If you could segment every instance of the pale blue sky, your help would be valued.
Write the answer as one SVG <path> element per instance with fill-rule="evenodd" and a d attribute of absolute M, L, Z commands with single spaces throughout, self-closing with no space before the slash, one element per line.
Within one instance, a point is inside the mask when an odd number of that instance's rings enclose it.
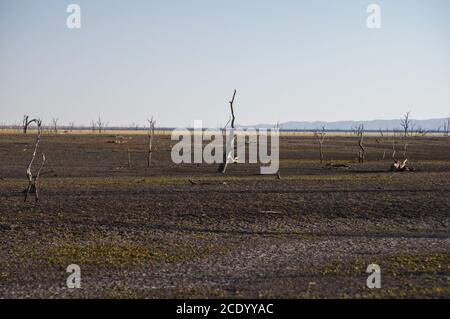
<path fill-rule="evenodd" d="M 29 0 L 0 0 L 0 123 L 20 121 L 25 112 L 48 121 L 57 116 L 62 124 L 73 121 L 77 124 L 87 124 L 99 115 L 112 125 L 144 124 L 152 113 L 160 126 L 186 126 L 201 118 L 208 127 L 224 124 L 229 115 L 228 102 L 235 87 L 238 91 L 236 102 L 237 123 L 246 124 L 323 120 L 360 120 L 397 118 L 410 109 L 415 119 L 446 117 L 450 115 L 450 0 L 397 0 L 393 1 L 339 0 L 282 1 L 246 0 L 209 1 L 203 0 L 158 1 L 118 0 Z M 372 3 L 380 4 L 382 9 L 382 29 L 369 31 L 366 26 L 366 7 Z M 82 29 L 72 31 L 66 27 L 66 8 L 71 2 L 81 5 Z"/>

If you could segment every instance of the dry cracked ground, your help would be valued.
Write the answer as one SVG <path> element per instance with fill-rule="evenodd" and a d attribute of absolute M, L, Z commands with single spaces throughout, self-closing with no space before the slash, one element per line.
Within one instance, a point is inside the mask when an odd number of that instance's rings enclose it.
<path fill-rule="evenodd" d="M 366 138 L 367 160 L 365 164 L 356 164 L 357 138 L 352 135 L 329 137 L 325 140 L 325 162 L 350 164 L 351 168 L 330 169 L 318 163 L 318 149 L 313 136 L 285 136 L 281 138 L 281 178 L 259 175 L 259 165 L 236 164 L 225 175 L 217 174 L 217 165 L 173 164 L 170 158 L 170 136 L 158 135 L 152 166 L 146 167 L 146 135 L 133 135 L 120 139 L 126 143 L 116 144 L 116 135 L 44 134 L 38 153 L 37 167 L 43 150 L 47 158 L 40 181 L 40 201 L 23 202 L 23 190 L 26 186 L 25 170 L 33 151 L 35 136 L 32 132 L 26 135 L 0 134 L 0 298 L 450 298 L 450 254 L 450 140 L 442 137 L 408 137 L 407 155 L 416 171 L 399 173 L 388 172 L 392 142 L 388 137 Z M 366 288 L 368 264 L 378 264 L 381 268 L 381 289 Z M 67 289 L 68 264 L 78 264 L 81 268 L 81 289 Z M 402 156 L 402 141 L 398 140 L 398 157 Z M 132 166 L 128 168 L 128 149 L 132 156 Z"/>

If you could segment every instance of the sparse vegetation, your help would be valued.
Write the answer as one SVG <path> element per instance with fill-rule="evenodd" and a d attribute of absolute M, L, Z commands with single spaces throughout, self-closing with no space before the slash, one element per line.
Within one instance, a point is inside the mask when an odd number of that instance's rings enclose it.
<path fill-rule="evenodd" d="M 138 298 L 193 297 L 272 298 L 286 297 L 315 298 L 327 297 L 360 298 L 448 297 L 448 190 L 450 146 L 442 136 L 408 136 L 407 156 L 414 158 L 416 173 L 391 175 L 379 157 L 385 146 L 369 133 L 364 134 L 365 161 L 363 165 L 354 165 L 355 136 L 328 133 L 326 139 L 326 158 L 333 158 L 333 166 L 345 165 L 345 169 L 325 169 L 317 166 L 318 158 L 317 140 L 313 132 L 281 136 L 280 164 L 283 168 L 283 180 L 259 175 L 259 164 L 236 165 L 231 175 L 217 174 L 216 168 L 206 164 L 174 165 L 170 159 L 170 137 L 155 130 L 159 151 L 153 153 L 152 169 L 148 169 L 148 132 L 118 135 L 107 132 L 93 134 L 53 135 L 38 148 L 49 155 L 39 181 L 40 201 L 23 203 L 20 190 L 27 186 L 22 174 L 35 145 L 35 137 L 19 133 L 0 136 L 0 147 L 4 159 L 0 164 L 0 240 L 3 246 L 0 252 L 0 296 L 75 297 Z M 60 289 L 66 277 L 65 269 L 69 263 L 81 263 L 83 290 L 71 293 Z M 370 291 L 365 286 L 367 263 L 379 263 L 383 273 L 382 290 Z M 132 167 L 127 166 L 128 149 L 133 150 Z M 395 144 L 403 155 L 403 133 L 399 144 Z M 393 137 L 384 133 L 385 140 Z"/>

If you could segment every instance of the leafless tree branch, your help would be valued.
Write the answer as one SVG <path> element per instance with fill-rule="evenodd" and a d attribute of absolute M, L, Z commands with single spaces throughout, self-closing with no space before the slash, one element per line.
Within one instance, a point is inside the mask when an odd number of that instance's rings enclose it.
<path fill-rule="evenodd" d="M 24 115 L 22 127 L 24 135 L 25 134 L 27 134 L 28 128 L 32 123 L 37 123 L 38 120 L 37 119 L 33 119 L 29 120 L 29 115 Z"/>
<path fill-rule="evenodd" d="M 410 130 L 411 123 L 410 114 L 411 113 L 410 111 L 405 114 L 403 119 L 401 119 L 401 126 L 403 130 L 404 134 L 404 137 L 407 137 L 408 133 L 408 130 Z"/>

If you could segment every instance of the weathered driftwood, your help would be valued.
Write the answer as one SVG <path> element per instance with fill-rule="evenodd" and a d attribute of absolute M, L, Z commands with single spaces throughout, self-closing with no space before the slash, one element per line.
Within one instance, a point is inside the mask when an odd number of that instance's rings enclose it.
<path fill-rule="evenodd" d="M 223 181 L 224 182 L 216 181 L 218 182 L 212 181 L 207 181 L 199 179 L 198 180 L 188 179 L 189 183 L 193 185 L 227 185 L 227 182 Z"/>
<path fill-rule="evenodd" d="M 412 171 L 413 169 L 407 166 L 408 159 L 403 159 L 405 160 L 398 160 L 394 161 L 394 162 L 391 166 L 390 170 L 393 171 L 403 172 L 404 171 Z"/>
<path fill-rule="evenodd" d="M 351 165 L 343 164 L 335 164 L 331 162 L 332 163 L 328 163 L 327 162 L 326 167 L 331 169 L 332 168 L 344 168 L 348 169 L 351 168 Z"/>
<path fill-rule="evenodd" d="M 407 166 L 408 160 L 406 157 L 406 146 L 407 144 L 405 143 L 403 155 L 404 155 L 404 159 L 402 160 L 397 160 L 395 157 L 396 152 L 395 147 L 395 140 L 393 140 L 393 150 L 392 154 L 393 164 L 391 164 L 390 171 L 402 172 L 407 171 L 412 171 L 415 169 Z"/>

